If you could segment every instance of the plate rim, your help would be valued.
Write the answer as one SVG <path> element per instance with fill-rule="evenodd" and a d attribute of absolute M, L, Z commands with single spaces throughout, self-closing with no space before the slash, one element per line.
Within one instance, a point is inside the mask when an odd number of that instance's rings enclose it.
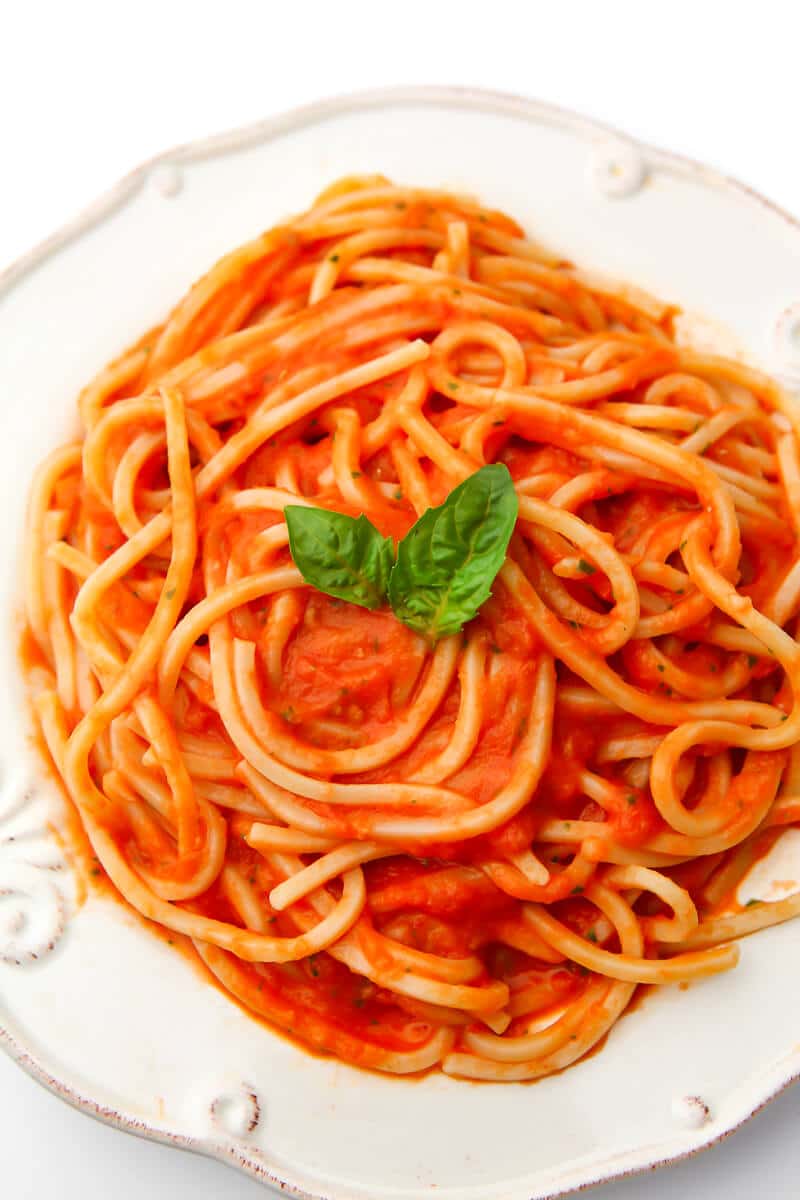
<path fill-rule="evenodd" d="M 47 259 L 94 228 L 136 196 L 155 169 L 205 160 L 267 142 L 335 116 L 407 103 L 442 108 L 470 108 L 477 112 L 505 114 L 568 130 L 588 140 L 612 142 L 640 151 L 648 166 L 683 176 L 756 204 L 800 234 L 800 219 L 753 187 L 719 169 L 625 133 L 617 127 L 562 106 L 510 92 L 467 86 L 420 85 L 373 88 L 342 93 L 299 105 L 254 122 L 173 146 L 144 160 L 48 236 L 0 270 L 0 300 Z M 227 1163 L 296 1200 L 332 1200 L 326 1191 L 310 1191 L 276 1174 L 262 1158 L 245 1145 L 162 1130 L 131 1114 L 106 1107 L 48 1070 L 43 1060 L 0 1022 L 0 1047 L 27 1075 L 71 1107 L 107 1125 L 142 1138 Z M 602 1164 L 590 1169 L 582 1181 L 531 1195 L 530 1200 L 549 1200 L 685 1160 L 727 1139 L 800 1078 L 800 1048 L 796 1049 L 765 1079 L 754 1103 L 747 1101 L 742 1114 L 689 1148 L 662 1158 L 643 1147 L 636 1165 L 604 1170 Z"/>

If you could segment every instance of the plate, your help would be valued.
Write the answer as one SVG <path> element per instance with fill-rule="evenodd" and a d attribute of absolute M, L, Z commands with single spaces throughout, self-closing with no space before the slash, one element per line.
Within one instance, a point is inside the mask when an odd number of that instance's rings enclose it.
<path fill-rule="evenodd" d="M 33 750 L 16 653 L 19 625 L 21 532 L 28 479 L 42 455 L 76 431 L 74 399 L 83 382 L 153 321 L 223 252 L 307 203 L 325 184 L 349 172 L 381 172 L 397 180 L 470 191 L 519 218 L 539 239 L 586 266 L 635 283 L 684 307 L 687 337 L 756 359 L 790 383 L 800 384 L 800 226 L 757 195 L 707 169 L 646 147 L 582 118 L 522 99 L 468 91 L 419 89 L 373 93 L 328 101 L 236 133 L 173 151 L 141 167 L 74 223 L 6 273 L 0 284 L 0 391 L 5 403 L 0 475 L 6 481 L 0 555 L 8 567 L 0 582 L 4 629 L 0 650 L 0 1042 L 25 1069 L 70 1103 L 123 1129 L 226 1160 L 296 1197 L 343 1200 L 537 1200 L 688 1154 L 722 1137 L 800 1073 L 795 997 L 800 989 L 800 930 L 789 923 L 746 941 L 738 970 L 683 991 L 664 988 L 616 1025 L 601 1053 L 535 1085 L 472 1084 L 437 1075 L 415 1080 L 378 1077 L 304 1052 L 247 1017 L 118 903 L 92 892 L 82 903 L 67 851 L 52 832 L 63 818 L 59 794 Z"/>

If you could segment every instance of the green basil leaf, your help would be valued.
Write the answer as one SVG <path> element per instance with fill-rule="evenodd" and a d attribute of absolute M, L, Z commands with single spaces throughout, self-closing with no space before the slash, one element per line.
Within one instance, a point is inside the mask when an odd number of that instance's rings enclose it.
<path fill-rule="evenodd" d="M 502 463 L 481 468 L 456 488 L 441 506 L 427 510 L 400 543 L 396 563 L 390 575 L 389 598 L 395 614 L 406 625 L 435 639 L 457 631 L 475 616 L 490 594 L 493 581 L 503 563 L 518 511 L 518 501 L 508 469 Z"/>
<path fill-rule="evenodd" d="M 319 508 L 290 505 L 284 509 L 289 535 L 289 544 L 292 558 L 306 581 L 319 590 L 329 595 L 369 609 L 378 608 L 386 598 L 389 575 L 394 559 L 394 545 L 391 538 L 384 538 L 364 515 L 357 518 Z"/>

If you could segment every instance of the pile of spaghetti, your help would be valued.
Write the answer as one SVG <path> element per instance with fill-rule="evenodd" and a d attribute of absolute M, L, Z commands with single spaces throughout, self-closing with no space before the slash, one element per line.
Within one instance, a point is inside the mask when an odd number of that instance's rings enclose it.
<path fill-rule="evenodd" d="M 669 306 L 586 273 L 527 239 L 513 220 L 460 195 L 395 186 L 378 177 L 343 180 L 319 197 L 313 208 L 224 257 L 159 325 L 99 375 L 80 397 L 81 437 L 46 460 L 34 481 L 27 538 L 28 668 L 40 729 L 102 869 L 125 902 L 195 953 L 240 1004 L 314 1049 L 368 1068 L 404 1074 L 436 1066 L 451 1075 L 492 1080 L 533 1079 L 577 1061 L 610 1030 L 638 986 L 693 981 L 736 965 L 735 938 L 800 912 L 800 897 L 739 906 L 738 884 L 800 812 L 800 650 L 793 637 L 800 609 L 800 422 L 777 384 L 745 365 L 679 347 Z M 433 641 L 401 623 L 388 607 L 362 608 L 310 588 L 290 556 L 284 507 L 310 505 L 368 519 L 393 541 L 487 463 L 506 464 L 518 495 L 518 520 L 490 598 L 463 630 Z"/>

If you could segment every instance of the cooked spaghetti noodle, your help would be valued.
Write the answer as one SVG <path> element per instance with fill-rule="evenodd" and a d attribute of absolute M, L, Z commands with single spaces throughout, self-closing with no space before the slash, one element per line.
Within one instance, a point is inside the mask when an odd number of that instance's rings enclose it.
<path fill-rule="evenodd" d="M 800 814 L 800 653 L 794 637 L 800 606 L 800 422 L 779 387 L 754 369 L 678 346 L 670 307 L 577 269 L 526 238 L 513 220 L 458 195 L 393 186 L 378 177 L 345 180 L 322 194 L 312 209 L 224 257 L 159 325 L 97 377 L 80 397 L 81 437 L 44 462 L 33 485 L 27 536 L 28 667 L 39 725 L 104 873 L 132 909 L 193 945 L 208 970 L 241 1004 L 314 1049 L 369 1068 L 403 1074 L 437 1066 L 452 1075 L 491 1080 L 534 1079 L 579 1060 L 616 1022 L 638 985 L 694 981 L 736 965 L 734 938 L 797 914 L 800 897 L 741 908 L 736 889 L 752 864 Z M 519 496 L 519 520 L 491 598 L 464 631 L 430 644 L 384 609 L 360 609 L 309 588 L 290 557 L 284 507 L 307 504 L 369 519 L 394 540 L 485 463 L 506 463 Z"/>

